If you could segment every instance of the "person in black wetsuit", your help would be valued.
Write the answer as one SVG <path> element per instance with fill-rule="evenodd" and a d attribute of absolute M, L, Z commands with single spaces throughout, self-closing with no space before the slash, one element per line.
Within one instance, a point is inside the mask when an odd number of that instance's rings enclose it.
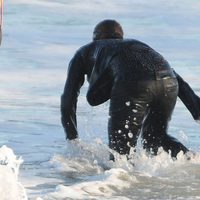
<path fill-rule="evenodd" d="M 170 152 L 172 157 L 176 157 L 181 150 L 185 153 L 189 150 L 176 139 L 167 134 L 168 123 L 170 119 L 178 96 L 183 102 L 189 110 L 195 120 L 200 119 L 200 98 L 194 93 L 189 85 L 172 69 L 167 61 L 157 52 L 145 43 L 132 39 L 123 39 L 123 31 L 121 25 L 114 20 L 105 20 L 96 25 L 94 30 L 92 42 L 82 47 L 76 52 L 69 65 L 67 79 L 61 99 L 61 120 L 66 134 L 66 138 L 70 140 L 78 138 L 76 115 L 76 108 L 79 91 L 84 82 L 84 77 L 86 74 L 89 83 L 89 87 L 87 95 L 87 99 L 90 105 L 95 106 L 101 104 L 110 99 L 108 130 L 109 143 L 109 147 L 114 150 L 123 155 L 128 155 L 131 147 L 135 147 L 139 134 L 141 134 L 143 146 L 146 150 L 156 155 L 159 147 L 162 147 L 166 152 Z"/>

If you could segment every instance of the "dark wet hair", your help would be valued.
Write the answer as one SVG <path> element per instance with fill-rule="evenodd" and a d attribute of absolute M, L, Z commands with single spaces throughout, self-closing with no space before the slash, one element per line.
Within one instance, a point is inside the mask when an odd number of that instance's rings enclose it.
<path fill-rule="evenodd" d="M 93 34 L 93 40 L 110 39 L 122 39 L 123 37 L 123 30 L 121 26 L 117 21 L 111 19 L 107 19 L 98 23 L 94 29 Z"/>

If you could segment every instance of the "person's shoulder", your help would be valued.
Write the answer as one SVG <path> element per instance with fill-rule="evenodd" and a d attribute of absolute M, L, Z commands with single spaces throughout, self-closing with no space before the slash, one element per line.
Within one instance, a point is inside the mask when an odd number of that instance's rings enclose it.
<path fill-rule="evenodd" d="M 80 52 L 88 49 L 95 45 L 93 41 L 91 42 L 90 42 L 82 46 L 77 50 L 80 51 Z"/>
<path fill-rule="evenodd" d="M 124 39 L 123 42 L 127 44 L 132 44 L 139 45 L 150 46 L 148 45 L 144 42 L 136 39 L 132 39 L 128 38 L 129 39 Z"/>
<path fill-rule="evenodd" d="M 76 58 L 82 57 L 83 53 L 84 55 L 84 52 L 88 51 L 86 50 L 89 49 L 92 44 L 92 42 L 88 43 L 84 45 L 83 45 L 76 49 L 73 57 Z"/>
<path fill-rule="evenodd" d="M 89 42 L 91 43 L 86 43 L 88 44 L 83 45 L 77 49 L 75 54 L 76 56 L 83 55 L 87 52 L 91 50 L 95 44 L 93 43 L 95 42 Z"/>

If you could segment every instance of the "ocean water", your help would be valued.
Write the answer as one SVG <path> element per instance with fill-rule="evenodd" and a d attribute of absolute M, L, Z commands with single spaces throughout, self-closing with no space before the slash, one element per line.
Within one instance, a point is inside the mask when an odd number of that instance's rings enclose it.
<path fill-rule="evenodd" d="M 87 82 L 82 89 L 78 104 L 78 126 L 80 141 L 66 142 L 64 133 L 60 121 L 60 100 L 67 74 L 67 67 L 70 59 L 79 47 L 91 41 L 93 28 L 101 19 L 110 18 L 118 20 L 124 28 L 125 37 L 138 39 L 147 43 L 162 54 L 182 77 L 190 83 L 196 94 L 200 96 L 200 2 L 196 0 L 169 0 L 154 0 L 150 1 L 144 0 L 106 0 L 75 0 L 71 1 L 65 0 L 7 0 L 4 4 L 4 13 L 3 41 L 0 50 L 0 200 L 39 200 L 90 199 L 155 200 L 162 199 L 191 200 L 200 199 L 200 125 L 193 120 L 190 114 L 178 98 L 176 107 L 169 128 L 169 133 L 176 137 L 197 154 L 189 160 L 180 153 L 177 160 L 173 161 L 167 154 L 161 151 L 157 157 L 149 157 L 139 148 L 137 152 L 129 162 L 123 157 L 117 157 L 115 164 L 108 160 L 109 152 L 107 145 L 107 126 L 108 102 L 98 107 L 92 108 L 88 105 L 85 99 L 85 94 L 87 87 Z"/>

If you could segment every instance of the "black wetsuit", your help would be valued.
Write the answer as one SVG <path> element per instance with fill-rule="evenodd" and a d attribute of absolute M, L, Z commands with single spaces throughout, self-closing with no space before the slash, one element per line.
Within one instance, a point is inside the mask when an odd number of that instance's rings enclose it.
<path fill-rule="evenodd" d="M 162 56 L 147 45 L 137 40 L 115 40 L 104 40 L 96 41 L 84 46 L 78 50 L 69 65 L 68 77 L 65 85 L 64 92 L 61 99 L 61 105 L 62 123 L 66 133 L 67 139 L 73 139 L 77 137 L 76 110 L 77 99 L 80 88 L 84 82 L 84 76 L 87 75 L 89 83 L 89 89 L 87 95 L 88 102 L 92 105 L 98 105 L 110 99 L 108 132 L 109 138 L 109 147 L 121 154 L 129 154 L 130 147 L 135 147 L 140 132 L 142 134 L 143 142 L 143 147 L 156 154 L 159 147 L 163 147 L 165 151 L 171 151 L 174 158 L 181 149 L 184 153 L 189 150 L 174 138 L 167 134 L 168 123 L 176 102 L 177 94 L 190 111 L 194 118 L 197 119 L 200 117 L 200 99 L 194 93 L 188 84 L 177 74 L 173 71 L 168 63 Z"/>

